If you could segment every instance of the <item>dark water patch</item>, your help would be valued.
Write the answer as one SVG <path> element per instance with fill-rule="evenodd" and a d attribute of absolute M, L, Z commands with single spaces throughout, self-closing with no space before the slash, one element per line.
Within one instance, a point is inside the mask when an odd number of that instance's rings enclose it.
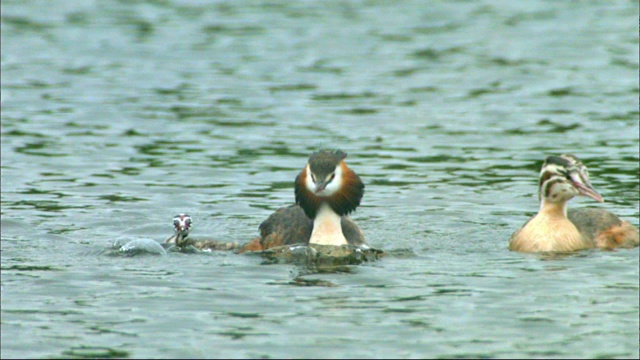
<path fill-rule="evenodd" d="M 439 92 L 440 90 L 438 87 L 434 86 L 423 86 L 419 87 L 415 87 L 409 88 L 409 92 L 412 93 L 426 93 Z M 437 125 L 431 125 L 434 127 L 431 129 L 438 129 L 442 127 L 438 125 Z M 425 127 L 426 130 L 429 127 Z"/>
<path fill-rule="evenodd" d="M 412 181 L 414 182 L 402 181 L 397 181 L 385 179 L 373 179 L 369 181 L 370 185 L 390 186 L 395 187 L 407 187 L 410 185 L 418 183 L 419 182 Z"/>
<path fill-rule="evenodd" d="M 140 175 L 141 171 L 142 170 L 137 168 L 131 167 L 124 167 L 120 169 L 110 170 L 109 172 L 121 174 L 123 175 L 134 176 Z"/>
<path fill-rule="evenodd" d="M 268 87 L 269 91 L 274 92 L 289 92 L 304 91 L 308 91 L 317 89 L 317 86 L 312 84 L 301 83 L 299 84 L 288 84 Z"/>
<path fill-rule="evenodd" d="M 530 134 L 553 133 L 566 133 L 572 131 L 581 127 L 580 123 L 575 123 L 564 125 L 550 120 L 545 118 L 538 121 L 535 126 L 521 127 L 517 128 L 507 129 L 503 131 L 505 134 L 512 135 L 525 135 Z"/>
<path fill-rule="evenodd" d="M 446 330 L 445 328 L 433 325 L 430 321 L 419 319 L 403 319 L 399 322 L 409 325 L 409 326 L 419 328 L 436 332 L 442 332 Z"/>
<path fill-rule="evenodd" d="M 414 51 L 412 54 L 412 57 L 419 59 L 431 61 L 438 61 L 445 57 L 455 54 L 463 53 L 465 48 L 459 47 L 452 47 L 450 48 L 440 49 L 430 48 L 426 48 Z"/>
<path fill-rule="evenodd" d="M 61 70 L 64 74 L 73 75 L 86 75 L 91 73 L 94 67 L 90 66 L 78 66 L 76 67 L 65 67 Z"/>
<path fill-rule="evenodd" d="M 3 313 L 18 314 L 22 314 L 35 315 L 39 314 L 60 315 L 64 316 L 73 315 L 83 315 L 84 313 L 79 311 L 73 310 L 55 310 L 33 309 L 4 309 L 3 307 L 2 311 Z"/>
<path fill-rule="evenodd" d="M 289 156 L 299 154 L 298 152 L 292 152 L 291 148 L 282 143 L 274 143 L 274 144 L 253 149 L 249 148 L 237 149 L 237 155 L 236 160 L 240 161 L 240 158 L 256 158 L 261 156 L 268 155 Z"/>
<path fill-rule="evenodd" d="M 232 317 L 245 318 L 260 318 L 263 316 L 262 315 L 258 313 L 254 313 L 234 312 L 226 312 L 225 314 Z"/>
<path fill-rule="evenodd" d="M 581 94 L 571 87 L 565 87 L 561 88 L 558 88 L 547 91 L 547 95 L 554 97 L 578 96 L 584 96 L 584 94 Z"/>
<path fill-rule="evenodd" d="M 82 27 L 90 24 L 90 15 L 86 12 L 78 11 L 74 11 L 65 15 L 65 22 L 71 25 L 77 26 L 81 26 Z"/>
<path fill-rule="evenodd" d="M 77 209 L 86 209 L 91 208 L 91 206 L 73 205 L 56 201 L 46 200 L 20 200 L 22 201 L 10 202 L 5 202 L 3 205 L 11 209 L 24 209 L 25 207 L 32 208 L 39 211 L 48 212 L 56 212 L 54 213 L 62 212 L 66 210 Z"/>
<path fill-rule="evenodd" d="M 21 16 L 1 15 L 2 23 L 13 27 L 16 32 L 28 32 L 30 31 L 38 33 L 47 33 L 54 27 L 51 24 L 43 22 L 33 20 L 27 17 Z"/>
<path fill-rule="evenodd" d="M 318 101 L 339 101 L 357 99 L 363 99 L 376 98 L 378 95 L 372 92 L 365 92 L 361 93 L 337 93 L 317 94 L 312 96 L 312 99 Z"/>
<path fill-rule="evenodd" d="M 632 110 L 634 111 L 630 111 L 622 113 L 613 113 L 609 112 L 605 113 L 587 112 L 586 115 L 590 118 L 601 121 L 631 121 L 638 122 L 640 117 L 640 111 Z M 620 126 L 621 130 L 625 127 Z"/>
<path fill-rule="evenodd" d="M 378 109 L 370 108 L 365 108 L 362 107 L 358 108 L 354 108 L 336 111 L 336 112 L 341 114 L 356 115 L 369 115 L 378 113 L 379 111 Z"/>
<path fill-rule="evenodd" d="M 385 308 L 383 311 L 383 313 L 415 313 L 420 311 L 420 310 L 412 308 L 397 308 L 393 307 L 395 308 Z"/>
<path fill-rule="evenodd" d="M 430 22 L 429 24 L 415 27 L 411 30 L 414 33 L 424 35 L 440 34 L 454 31 L 460 28 L 461 26 L 460 24 L 452 22 L 448 22 L 444 23 L 435 21 L 437 22 Z"/>
<path fill-rule="evenodd" d="M 427 70 L 426 68 L 422 67 L 408 67 L 406 68 L 394 70 L 392 72 L 393 76 L 402 78 L 403 77 L 409 77 L 417 73 L 422 72 Z M 432 92 L 436 90 L 424 90 L 422 91 L 410 91 L 413 92 Z M 428 88 L 430 87 L 426 87 L 424 88 L 420 88 L 423 89 Z"/>
<path fill-rule="evenodd" d="M 538 323 L 554 323 L 555 321 L 551 319 L 543 317 L 533 316 L 527 316 L 523 317 L 520 317 L 519 319 L 520 321 Z"/>
<path fill-rule="evenodd" d="M 498 94 L 511 92 L 518 89 L 518 87 L 501 88 L 501 83 L 497 81 L 493 82 L 486 87 L 473 89 L 467 92 L 467 98 L 477 98 L 487 94 Z"/>
<path fill-rule="evenodd" d="M 292 179 L 291 181 L 287 181 L 275 182 L 270 183 L 268 189 L 266 189 L 265 193 L 274 193 L 275 191 L 284 189 L 288 190 L 293 188 L 293 184 L 294 180 Z"/>
<path fill-rule="evenodd" d="M 142 133 L 135 129 L 131 128 L 131 129 L 126 130 L 120 134 L 122 135 L 120 136 L 129 137 L 138 137 L 146 135 Z"/>
<path fill-rule="evenodd" d="M 638 291 L 639 287 L 637 284 L 629 284 L 615 283 L 617 284 L 605 285 L 605 288 L 612 289 L 618 289 L 629 290 Z"/>
<path fill-rule="evenodd" d="M 46 141 L 40 141 L 27 143 L 21 146 L 15 147 L 14 150 L 17 153 L 21 153 L 27 155 L 47 157 L 64 157 L 70 155 L 65 153 L 60 153 L 61 150 L 56 142 L 50 141 L 44 140 Z"/>
<path fill-rule="evenodd" d="M 416 258 L 417 256 L 415 249 L 406 247 L 408 248 L 395 248 L 387 250 L 385 250 L 386 257 L 390 257 L 402 259 Z"/>
<path fill-rule="evenodd" d="M 427 297 L 428 296 L 420 295 L 416 295 L 414 296 L 400 297 L 392 299 L 391 301 L 397 302 L 416 301 L 422 301 L 426 299 Z"/>
<path fill-rule="evenodd" d="M 316 73 L 328 73 L 338 75 L 342 74 L 344 70 L 342 67 L 326 65 L 330 62 L 327 60 L 318 60 L 310 66 L 305 66 L 299 67 L 299 71 L 303 72 Z"/>
<path fill-rule="evenodd" d="M 519 25 L 523 22 L 526 22 L 538 20 L 552 20 L 557 18 L 557 14 L 556 10 L 547 10 L 549 11 L 544 11 L 524 12 L 516 14 L 517 15 L 510 16 L 504 20 L 504 24 L 510 27 L 515 27 Z"/>
<path fill-rule="evenodd" d="M 411 157 L 407 158 L 408 161 L 420 163 L 463 163 L 473 161 L 476 159 L 472 157 L 466 158 L 457 156 L 447 155 L 434 155 L 436 156 L 431 156 Z"/>
<path fill-rule="evenodd" d="M 243 103 L 242 99 L 229 97 L 224 97 L 219 99 L 218 100 L 217 98 L 216 103 L 224 105 L 230 105 L 239 108 L 241 107 Z"/>
<path fill-rule="evenodd" d="M 483 58 L 483 62 L 488 64 L 493 65 L 504 67 L 521 67 L 527 65 L 535 65 L 542 66 L 547 65 L 545 61 L 541 60 L 521 58 L 517 59 L 510 59 L 503 57 L 493 57 Z"/>
<path fill-rule="evenodd" d="M 111 194 L 109 195 L 103 195 L 96 197 L 99 199 L 108 201 L 109 203 L 128 202 L 133 202 L 148 201 L 148 199 L 131 196 L 121 195 L 115 194 Z"/>
<path fill-rule="evenodd" d="M 237 128 L 243 128 L 266 127 L 271 127 L 276 125 L 276 122 L 269 121 L 265 121 L 259 122 L 261 121 L 239 120 L 228 121 L 213 119 L 205 121 L 207 123 L 212 124 L 224 127 Z"/>
<path fill-rule="evenodd" d="M 3 88 L 10 89 L 22 90 L 37 89 L 45 89 L 68 88 L 71 84 L 68 82 L 46 82 L 42 80 L 36 80 L 31 79 L 16 83 L 9 83 L 3 84 Z M 30 121 L 29 119 L 23 118 L 24 122 Z M 47 113 L 45 110 L 43 113 Z"/>
<path fill-rule="evenodd" d="M 20 271 L 63 271 L 63 270 L 52 266 L 48 266 L 28 265 L 13 265 L 8 267 L 4 266 L 3 265 L 2 270 L 5 271 L 13 270 Z"/>
<path fill-rule="evenodd" d="M 380 169 L 387 170 L 406 170 L 415 168 L 415 166 L 407 164 L 387 164 L 389 165 L 385 165 Z"/>
<path fill-rule="evenodd" d="M 265 333 L 255 332 L 252 327 L 237 327 L 237 329 L 233 330 L 217 332 L 215 334 L 231 338 L 231 340 L 240 340 L 248 336 L 268 336 L 271 334 Z"/>
<path fill-rule="evenodd" d="M 219 124 L 218 118 L 227 118 L 231 115 L 221 110 L 221 109 L 209 106 L 202 106 L 172 105 L 166 111 L 174 115 L 176 119 L 180 120 L 201 119 L 206 119 L 205 122 L 218 124 L 224 126 L 225 122 Z M 148 108 L 154 113 L 160 111 L 164 111 L 166 110 L 158 108 L 156 109 Z M 234 126 L 236 122 L 226 122 L 228 126 Z"/>
<path fill-rule="evenodd" d="M 187 83 L 182 83 L 172 88 L 156 88 L 152 89 L 155 94 L 162 96 L 168 96 L 175 97 L 176 100 L 187 100 L 189 96 L 194 94 L 196 92 L 191 85 Z"/>
<path fill-rule="evenodd" d="M 176 156 L 180 154 L 193 153 L 198 153 L 203 151 L 200 141 L 192 140 L 181 140 L 180 142 L 169 140 L 159 139 L 147 144 L 137 145 L 133 146 L 141 154 L 153 156 L 162 156 L 169 155 Z M 130 169 L 133 171 L 137 171 L 139 169 Z"/>
<path fill-rule="evenodd" d="M 377 37 L 381 40 L 387 42 L 399 42 L 403 43 L 412 41 L 413 39 L 414 38 L 410 35 L 402 34 L 395 34 L 383 33 L 373 32 L 370 34 Z"/>
<path fill-rule="evenodd" d="M 240 36 L 254 36 L 262 34 L 265 32 L 265 28 L 258 26 L 231 26 L 219 24 L 213 24 L 202 27 L 202 32 L 207 35 L 217 35 Z"/>
<path fill-rule="evenodd" d="M 618 66 L 629 69 L 633 70 L 638 69 L 639 65 L 638 62 L 619 57 L 614 57 L 610 62 L 611 65 Z"/>
<path fill-rule="evenodd" d="M 434 358 L 439 359 L 449 359 L 453 358 L 460 359 L 492 359 L 496 358 L 496 354 L 492 353 L 481 353 L 469 352 L 466 352 L 462 353 L 457 353 L 449 354 L 446 356 L 437 356 Z"/>
<path fill-rule="evenodd" d="M 79 123 L 75 121 L 64 122 L 64 127 L 75 128 L 89 129 L 98 130 L 108 130 L 111 126 L 107 124 L 95 123 L 91 123 L 85 122 Z"/>
<path fill-rule="evenodd" d="M 127 337 L 131 337 L 136 338 L 140 336 L 137 334 L 128 332 L 112 330 L 113 329 L 108 329 L 102 326 L 90 326 L 89 328 L 88 326 L 89 333 L 100 334 L 112 334 L 121 335 Z"/>
<path fill-rule="evenodd" d="M 154 34 L 155 30 L 155 25 L 151 22 L 139 17 L 128 15 L 123 16 L 118 16 L 118 22 L 125 26 L 122 27 L 134 32 L 135 40 L 137 42 L 144 42 L 151 39 L 149 38 Z"/>
<path fill-rule="evenodd" d="M 13 129 L 13 130 L 1 132 L 3 136 L 19 136 L 17 137 L 26 136 L 30 137 L 43 138 L 48 136 L 39 133 L 28 131 L 16 130 L 18 129 Z"/>
<path fill-rule="evenodd" d="M 62 198 L 70 196 L 67 194 L 56 191 L 50 190 L 43 190 L 40 188 L 29 188 L 29 189 L 22 191 L 18 191 L 17 193 L 25 195 L 52 195 L 56 197 L 57 198 Z"/>
<path fill-rule="evenodd" d="M 98 347 L 86 345 L 72 347 L 70 350 L 66 350 L 61 353 L 64 358 L 94 358 L 98 359 L 103 358 L 110 359 L 127 358 L 131 357 L 131 353 L 123 350 L 110 348 L 106 347 Z"/>

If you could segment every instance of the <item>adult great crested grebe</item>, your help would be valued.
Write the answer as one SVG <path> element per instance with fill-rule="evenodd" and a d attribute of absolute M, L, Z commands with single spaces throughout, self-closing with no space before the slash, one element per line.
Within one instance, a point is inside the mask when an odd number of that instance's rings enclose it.
<path fill-rule="evenodd" d="M 359 205 L 364 193 L 364 185 L 356 173 L 347 166 L 344 160 L 347 154 L 339 150 L 334 151 L 322 150 L 311 154 L 307 163 L 296 178 L 294 183 L 296 204 L 281 208 L 267 218 L 259 227 L 260 236 L 243 246 L 240 252 L 265 250 L 277 246 L 295 244 L 311 244 L 340 246 L 345 245 L 361 246 L 366 245 L 362 231 L 347 215 L 356 209 Z"/>
<path fill-rule="evenodd" d="M 566 251 L 572 251 L 589 248 L 615 248 L 620 247 L 629 248 L 639 246 L 639 236 L 638 229 L 628 222 L 605 210 L 589 208 L 573 210 L 567 210 L 567 203 L 575 196 L 587 196 L 599 202 L 604 201 L 601 195 L 594 189 L 589 180 L 588 171 L 575 155 L 566 154 L 559 156 L 551 156 L 547 157 L 541 169 L 538 189 L 540 204 L 540 211 L 511 236 L 508 249 L 521 252 Z"/>

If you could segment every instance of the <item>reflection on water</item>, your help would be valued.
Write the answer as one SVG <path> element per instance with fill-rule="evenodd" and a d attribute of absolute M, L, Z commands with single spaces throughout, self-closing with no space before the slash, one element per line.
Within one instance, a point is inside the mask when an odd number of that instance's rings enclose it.
<path fill-rule="evenodd" d="M 33 1 L 4 1 L 2 11 L 2 168 L 2 357 L 379 357 L 638 357 L 638 250 L 586 251 L 575 254 L 520 254 L 507 251 L 508 237 L 537 210 L 537 175 L 544 156 L 569 152 L 578 155 L 589 169 L 593 184 L 607 200 L 602 204 L 575 199 L 570 207 L 603 207 L 638 225 L 638 12 L 637 2 L 504 2 L 488 0 L 477 2 L 290 2 L 74 2 L 61 7 Z M 100 256 L 118 238 L 161 241 L 171 234 L 170 216 L 188 211 L 198 223 L 192 236 L 243 243 L 255 237 L 258 225 L 274 210 L 293 202 L 293 181 L 311 152 L 325 146 L 349 152 L 349 163 L 367 185 L 363 203 L 353 215 L 370 243 L 388 254 L 376 262 L 322 268 L 268 263 L 263 258 L 223 252 L 188 254 L 172 251 L 163 256 Z"/>

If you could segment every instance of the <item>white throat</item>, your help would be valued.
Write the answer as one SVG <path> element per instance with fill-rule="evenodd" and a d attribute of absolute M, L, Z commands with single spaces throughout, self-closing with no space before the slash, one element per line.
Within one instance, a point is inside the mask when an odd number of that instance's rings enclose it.
<path fill-rule="evenodd" d="M 337 214 L 326 204 L 322 204 L 315 218 L 312 234 L 310 240 L 310 244 L 329 245 L 338 246 L 347 245 L 347 241 L 342 231 L 341 224 L 341 217 Z"/>

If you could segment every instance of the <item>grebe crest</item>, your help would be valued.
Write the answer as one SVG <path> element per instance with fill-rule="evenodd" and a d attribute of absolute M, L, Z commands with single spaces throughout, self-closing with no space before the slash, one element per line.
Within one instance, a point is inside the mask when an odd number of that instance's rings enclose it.
<path fill-rule="evenodd" d="M 309 218 L 314 219 L 324 204 L 339 216 L 347 215 L 358 207 L 364 193 L 364 185 L 360 179 L 345 163 L 346 153 L 339 150 L 331 151 L 327 149 L 312 153 L 309 158 L 307 164 L 296 178 L 295 183 L 295 195 L 296 203 L 300 205 Z"/>

